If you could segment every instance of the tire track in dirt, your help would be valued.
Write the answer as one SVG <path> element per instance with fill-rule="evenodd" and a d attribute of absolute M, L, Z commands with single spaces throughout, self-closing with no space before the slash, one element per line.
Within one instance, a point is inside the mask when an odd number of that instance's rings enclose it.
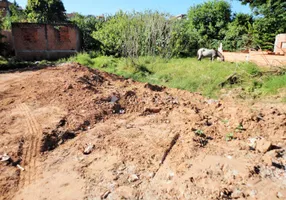
<path fill-rule="evenodd" d="M 30 111 L 29 107 L 24 103 L 19 105 L 18 104 L 18 109 L 23 113 L 25 117 L 25 121 L 28 128 L 28 134 L 27 138 L 25 142 L 22 158 L 22 163 L 25 170 L 26 171 L 22 171 L 20 175 L 19 186 L 22 187 L 26 185 L 31 183 L 37 176 L 37 159 L 39 155 L 40 149 L 39 150 L 40 144 L 40 142 L 42 133 L 40 125 L 36 120 Z"/>

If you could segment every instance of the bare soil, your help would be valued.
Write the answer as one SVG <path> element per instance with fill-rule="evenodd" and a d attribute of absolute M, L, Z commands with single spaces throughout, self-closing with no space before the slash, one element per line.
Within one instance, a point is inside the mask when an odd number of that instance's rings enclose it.
<path fill-rule="evenodd" d="M 129 199 L 278 199 L 286 199 L 286 105 L 281 103 L 254 103 L 240 102 L 230 97 L 218 100 L 206 99 L 200 94 L 174 89 L 170 89 L 134 81 L 88 68 L 75 63 L 68 63 L 48 68 L 0 73 L 0 155 L 6 153 L 12 158 L 7 162 L 0 162 L 0 200 L 16 199 L 64 200 Z M 20 170 L 16 165 L 24 167 L 24 171 Z"/>

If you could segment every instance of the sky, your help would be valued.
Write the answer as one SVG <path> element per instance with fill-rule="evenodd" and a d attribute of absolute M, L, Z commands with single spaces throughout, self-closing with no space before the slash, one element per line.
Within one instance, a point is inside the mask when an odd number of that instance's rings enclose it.
<path fill-rule="evenodd" d="M 173 15 L 186 14 L 189 8 L 194 5 L 202 3 L 208 1 L 206 0 L 147 0 L 140 0 L 142 1 L 136 0 L 62 0 L 66 9 L 67 13 L 77 12 L 86 15 L 90 14 L 92 15 L 113 14 L 119 10 L 128 11 L 133 11 L 131 10 L 139 11 L 143 11 L 148 9 L 162 11 L 160 12 L 165 12 L 169 13 Z M 251 11 L 249 7 L 241 4 L 238 0 L 226 0 L 231 4 L 232 12 L 250 13 Z M 15 0 L 19 5 L 24 8 L 27 4 L 27 0 Z"/>

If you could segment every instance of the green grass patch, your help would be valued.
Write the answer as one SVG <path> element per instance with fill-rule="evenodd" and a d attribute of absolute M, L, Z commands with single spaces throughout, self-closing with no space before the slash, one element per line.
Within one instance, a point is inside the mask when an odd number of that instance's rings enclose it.
<path fill-rule="evenodd" d="M 222 89 L 230 89 L 240 87 L 247 94 L 251 96 L 251 94 L 265 95 L 278 93 L 279 89 L 285 87 L 286 83 L 286 75 L 276 76 L 264 73 L 259 67 L 252 63 L 239 63 L 221 62 L 217 61 L 211 62 L 208 58 L 198 62 L 196 58 L 181 58 L 165 59 L 158 57 L 140 57 L 136 59 L 117 58 L 104 56 L 96 57 L 96 54 L 87 53 L 83 53 L 69 59 L 69 61 L 75 61 L 87 66 L 136 80 L 142 82 L 148 82 L 152 84 L 164 85 L 164 86 L 186 90 L 193 92 L 199 92 L 208 97 L 215 98 L 219 96 Z"/>
<path fill-rule="evenodd" d="M 262 94 L 275 94 L 282 88 L 286 88 L 286 72 L 284 75 L 278 76 L 273 76 L 267 77 L 265 81 L 263 83 L 260 90 L 264 93 Z"/>

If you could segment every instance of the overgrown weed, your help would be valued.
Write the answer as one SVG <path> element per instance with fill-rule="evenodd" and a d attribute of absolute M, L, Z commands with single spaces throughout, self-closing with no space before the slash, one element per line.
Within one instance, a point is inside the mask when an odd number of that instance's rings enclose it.
<path fill-rule="evenodd" d="M 265 95 L 275 94 L 278 93 L 280 88 L 286 88 L 286 74 L 280 75 L 275 75 L 268 73 L 266 73 L 256 65 L 252 63 L 248 63 L 244 62 L 240 63 L 236 63 L 213 61 L 212 63 L 208 58 L 198 62 L 196 58 L 178 58 L 166 59 L 159 57 L 154 57 L 150 56 L 135 58 L 115 58 L 111 56 L 98 56 L 98 54 L 92 53 L 82 53 L 67 60 L 71 61 L 75 61 L 90 67 L 100 69 L 107 72 L 112 73 L 139 81 L 154 84 L 162 85 L 173 88 L 177 88 L 190 91 L 191 92 L 199 92 L 208 97 L 215 98 L 219 97 L 222 93 L 222 91 L 236 88 L 240 88 L 242 92 L 241 96 L 245 96 L 255 98 Z"/>

